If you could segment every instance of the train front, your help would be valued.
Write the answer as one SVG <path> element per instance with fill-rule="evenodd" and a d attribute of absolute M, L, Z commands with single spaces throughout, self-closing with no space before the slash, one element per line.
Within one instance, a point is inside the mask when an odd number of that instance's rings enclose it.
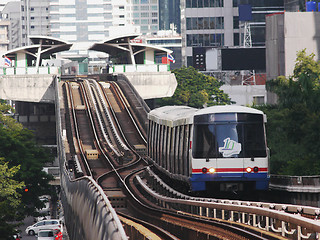
<path fill-rule="evenodd" d="M 194 126 L 191 157 L 192 165 L 192 170 L 191 183 L 193 191 L 201 191 L 205 190 L 216 191 L 232 191 L 236 192 L 241 191 L 264 190 L 268 189 L 269 176 L 268 171 L 268 153 L 266 143 L 265 125 L 266 119 L 265 115 L 260 111 L 252 108 L 231 106 L 217 106 L 198 111 L 194 118 Z"/>

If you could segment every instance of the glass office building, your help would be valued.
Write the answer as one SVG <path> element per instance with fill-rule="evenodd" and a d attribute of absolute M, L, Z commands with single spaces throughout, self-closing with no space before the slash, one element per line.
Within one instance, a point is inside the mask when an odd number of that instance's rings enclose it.
<path fill-rule="evenodd" d="M 252 19 L 249 23 L 251 31 L 252 46 L 265 46 L 265 15 L 283 11 L 284 9 L 284 4 L 283 0 L 181 0 L 181 23 L 182 45 L 182 64 L 188 66 L 193 64 L 193 53 L 195 48 L 211 48 L 234 47 L 243 45 L 243 35 L 244 31 L 242 22 L 239 22 L 239 13 L 238 6 L 241 4 L 250 4 L 252 8 Z"/>

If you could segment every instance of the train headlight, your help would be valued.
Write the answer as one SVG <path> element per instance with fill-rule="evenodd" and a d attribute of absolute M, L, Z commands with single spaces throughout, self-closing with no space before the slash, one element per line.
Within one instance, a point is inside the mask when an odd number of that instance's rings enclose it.
<path fill-rule="evenodd" d="M 247 173 L 251 173 L 252 172 L 252 168 L 251 167 L 247 167 L 246 170 Z"/>
<path fill-rule="evenodd" d="M 209 168 L 209 173 L 212 174 L 216 172 L 215 168 Z"/>
<path fill-rule="evenodd" d="M 202 168 L 202 173 L 206 174 L 208 171 L 209 170 L 205 167 Z"/>

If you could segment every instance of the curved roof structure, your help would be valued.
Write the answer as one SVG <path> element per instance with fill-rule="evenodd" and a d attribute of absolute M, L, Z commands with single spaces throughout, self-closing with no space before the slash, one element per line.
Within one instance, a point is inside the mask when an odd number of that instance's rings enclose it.
<path fill-rule="evenodd" d="M 4 55 L 9 57 L 14 55 L 18 53 L 25 53 L 35 57 L 36 58 L 39 53 L 39 48 L 40 50 L 40 54 L 51 55 L 58 52 L 65 51 L 69 50 L 71 48 L 72 44 L 62 40 L 56 38 L 45 36 L 29 36 L 30 40 L 32 41 L 33 45 L 21 47 L 7 51 Z"/>
<path fill-rule="evenodd" d="M 136 58 L 139 54 L 149 50 L 153 50 L 157 54 L 168 54 L 173 52 L 171 50 L 146 44 L 136 43 L 132 41 L 132 40 L 141 35 L 139 34 L 125 34 L 120 36 L 111 37 L 99 42 L 91 44 L 87 44 L 86 49 L 91 50 L 107 53 L 112 56 L 116 56 L 121 55 L 124 62 L 122 63 L 130 63 L 134 65 L 136 64 Z M 36 59 L 36 66 L 39 66 L 41 59 L 42 59 L 51 55 L 58 52 L 67 51 L 74 48 L 78 43 L 70 43 L 66 41 L 59 39 L 47 36 L 29 36 L 30 39 L 33 45 L 17 48 L 6 52 L 4 55 L 10 57 L 14 58 L 16 54 L 23 53 L 29 55 L 29 58 Z"/>

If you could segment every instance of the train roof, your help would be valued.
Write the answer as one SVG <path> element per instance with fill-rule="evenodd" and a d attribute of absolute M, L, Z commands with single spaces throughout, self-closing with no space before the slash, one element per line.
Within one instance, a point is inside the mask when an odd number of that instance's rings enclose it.
<path fill-rule="evenodd" d="M 187 106 L 166 106 L 162 107 L 152 110 L 148 113 L 148 119 L 149 119 L 159 124 L 168 126 L 173 127 L 178 125 L 191 124 L 193 123 L 193 116 L 198 115 L 206 114 L 223 113 L 233 112 L 242 113 L 263 114 L 263 112 L 259 110 L 253 108 L 241 106 L 233 105 L 220 105 L 218 106 L 213 106 L 201 109 L 192 108 Z"/>
<path fill-rule="evenodd" d="M 187 106 L 165 106 L 150 111 L 148 114 L 148 119 L 149 119 L 162 125 L 166 125 L 172 127 L 179 125 L 189 124 L 193 122 L 193 117 L 195 113 L 199 109 L 189 107 Z"/>
<path fill-rule="evenodd" d="M 209 114 L 218 113 L 228 113 L 232 112 L 243 113 L 262 114 L 263 114 L 263 112 L 259 110 L 253 108 L 236 105 L 221 105 L 217 106 L 213 106 L 201 109 L 196 112 L 195 115 Z"/>

